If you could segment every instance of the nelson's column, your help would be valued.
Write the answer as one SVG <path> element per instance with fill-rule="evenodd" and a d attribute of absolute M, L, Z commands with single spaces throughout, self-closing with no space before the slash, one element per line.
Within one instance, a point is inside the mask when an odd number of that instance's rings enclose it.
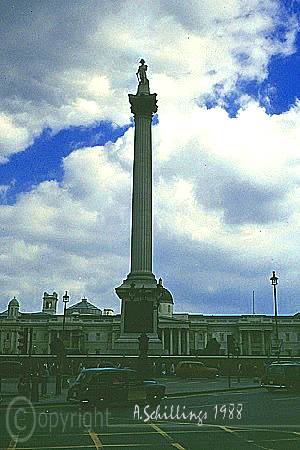
<path fill-rule="evenodd" d="M 134 354 L 138 352 L 139 343 L 138 339 L 142 333 L 146 333 L 149 339 L 149 354 L 162 354 L 162 344 L 157 334 L 158 322 L 158 311 L 159 301 L 164 290 L 161 279 L 158 283 L 152 271 L 152 136 L 152 115 L 157 111 L 156 94 L 150 94 L 149 81 L 146 74 L 147 66 L 142 58 L 137 74 L 138 83 L 137 95 L 129 94 L 129 100 L 135 123 L 134 142 L 132 209 L 131 246 L 131 266 L 130 273 L 120 286 L 116 288 L 116 292 L 122 302 L 121 311 L 121 331 L 119 339 L 115 343 L 115 352 L 123 354 Z"/>

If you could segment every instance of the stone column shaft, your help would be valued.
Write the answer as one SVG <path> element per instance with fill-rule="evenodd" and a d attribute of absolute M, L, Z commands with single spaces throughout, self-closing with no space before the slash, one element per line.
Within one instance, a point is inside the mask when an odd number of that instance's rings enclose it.
<path fill-rule="evenodd" d="M 190 339 L 189 330 L 187 330 L 186 340 L 187 346 L 187 355 L 191 354 L 190 353 Z"/>
<path fill-rule="evenodd" d="M 182 348 L 181 347 L 181 331 L 182 330 L 178 329 L 178 355 L 181 355 Z"/>
<path fill-rule="evenodd" d="M 157 111 L 156 100 L 156 94 L 150 94 L 148 95 L 129 95 L 129 99 L 135 122 L 134 153 L 133 178 L 132 209 L 131 251 L 131 275 L 146 274 L 152 275 L 152 129 L 152 115 Z"/>
<path fill-rule="evenodd" d="M 148 272 L 152 273 L 152 155 L 151 132 L 151 127 L 152 117 L 135 116 L 135 144 L 133 175 L 132 221 L 131 250 L 131 273 L 140 272 Z"/>
<path fill-rule="evenodd" d="M 173 330 L 174 329 L 170 328 L 170 350 L 169 354 L 172 355 L 173 355 Z"/>
<path fill-rule="evenodd" d="M 165 348 L 165 331 L 166 330 L 162 329 L 162 343 L 163 351 Z"/>
<path fill-rule="evenodd" d="M 249 330 L 248 333 L 248 355 L 251 356 L 252 354 L 251 339 L 251 334 Z"/>

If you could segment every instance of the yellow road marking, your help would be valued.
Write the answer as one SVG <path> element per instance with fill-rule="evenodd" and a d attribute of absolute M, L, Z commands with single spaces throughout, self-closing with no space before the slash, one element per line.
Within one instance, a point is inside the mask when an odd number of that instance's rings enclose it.
<path fill-rule="evenodd" d="M 178 443 L 172 443 L 172 446 L 178 449 L 183 450 L 187 450 L 183 447 Z"/>
<path fill-rule="evenodd" d="M 171 436 L 156 425 L 154 423 L 150 423 L 149 425 L 162 436 L 167 440 L 170 441 L 171 445 L 176 448 L 180 450 L 187 450 L 177 442 L 174 442 L 174 440 Z"/>
<path fill-rule="evenodd" d="M 160 434 L 165 438 L 171 440 L 173 439 L 164 431 L 156 425 L 154 423 L 150 423 L 150 425 L 154 430 Z"/>
<path fill-rule="evenodd" d="M 18 439 L 19 435 L 15 436 L 14 438 L 12 438 L 8 447 L 7 450 L 15 450 L 18 442 Z"/>
<path fill-rule="evenodd" d="M 233 430 L 225 426 L 219 426 L 219 428 L 220 428 L 227 432 L 231 433 L 235 433 L 235 430 Z"/>
<path fill-rule="evenodd" d="M 90 430 L 89 429 L 89 434 L 94 443 L 97 450 L 99 450 L 103 448 L 103 445 L 100 440 L 97 434 L 94 432 Z"/>

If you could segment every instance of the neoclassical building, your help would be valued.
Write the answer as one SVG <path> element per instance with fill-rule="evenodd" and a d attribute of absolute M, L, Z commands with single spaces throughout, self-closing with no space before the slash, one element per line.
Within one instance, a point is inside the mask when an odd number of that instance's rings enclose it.
<path fill-rule="evenodd" d="M 22 312 L 18 301 L 15 297 L 9 302 L 7 310 L 0 314 L 0 355 L 16 355 L 21 353 L 18 348 L 20 332 L 26 332 L 26 352 L 35 355 L 50 355 L 50 343 L 58 338 L 62 338 L 69 355 L 116 355 L 115 342 L 120 334 L 121 316 L 109 308 L 102 310 L 84 298 L 79 302 L 67 308 L 65 317 L 61 314 L 57 314 L 57 306 L 59 299 L 57 293 L 49 294 L 45 292 L 42 301 L 42 307 L 40 312 L 30 313 Z M 222 315 L 178 314 L 173 312 L 174 301 L 172 295 L 167 289 L 163 287 L 163 293 L 158 310 L 158 334 L 163 347 L 162 355 L 189 355 L 202 354 L 210 340 L 218 341 L 220 348 L 220 355 L 227 355 L 227 335 L 233 335 L 241 356 L 268 356 L 274 354 L 273 341 L 275 325 L 274 316 L 266 315 Z M 281 354 L 288 356 L 300 356 L 300 313 L 290 316 L 278 316 L 278 328 L 281 345 Z"/>

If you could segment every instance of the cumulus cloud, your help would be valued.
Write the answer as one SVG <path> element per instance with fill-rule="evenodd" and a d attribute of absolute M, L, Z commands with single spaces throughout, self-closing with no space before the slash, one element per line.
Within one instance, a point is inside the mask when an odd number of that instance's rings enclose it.
<path fill-rule="evenodd" d="M 94 147 L 77 150 L 64 160 L 65 178 L 61 184 L 55 181 L 41 183 L 28 193 L 22 195 L 16 204 L 11 206 L 3 205 L 0 210 L 2 224 L 1 237 L 3 252 L 0 260 L 3 288 L 8 294 L 20 297 L 33 295 L 36 303 L 44 290 L 56 290 L 61 286 L 65 286 L 75 295 L 92 295 L 103 293 L 103 301 L 118 306 L 111 284 L 112 279 L 117 283 L 120 279 L 120 267 L 128 266 L 130 211 L 130 174 L 123 170 L 117 161 L 109 161 L 105 147 Z"/>
<path fill-rule="evenodd" d="M 224 93 L 233 89 L 238 77 L 262 79 L 267 75 L 266 68 L 271 56 L 279 53 L 292 54 L 296 25 L 291 18 L 287 20 L 276 2 L 260 2 L 256 0 L 241 2 L 235 0 L 210 2 L 202 0 L 176 4 L 167 1 L 141 2 L 137 5 L 131 0 L 114 2 L 104 1 L 99 3 L 55 1 L 12 3 L 8 1 L 0 2 L 2 48 L 1 59 L 0 108 L 3 118 L 0 122 L 0 136 L 6 136 L 0 147 L 2 157 L 23 149 L 47 126 L 55 131 L 73 125 L 87 125 L 101 119 L 109 119 L 121 125 L 128 121 L 127 93 L 136 90 L 134 71 L 141 55 L 146 59 L 150 66 L 152 90 L 161 93 L 161 111 L 174 110 L 189 112 L 201 94 L 211 93 L 217 83 Z M 280 26 L 285 30 L 283 39 L 276 38 L 273 30 Z"/>
<path fill-rule="evenodd" d="M 141 56 L 148 62 L 151 91 L 158 93 L 159 124 L 154 127 L 155 273 L 163 275 L 167 286 L 172 287 L 178 309 L 189 309 L 195 312 L 212 312 L 222 295 L 228 312 L 246 311 L 246 299 L 237 310 L 237 301 L 255 286 L 262 293 L 261 312 L 269 311 L 265 292 L 266 274 L 276 267 L 291 281 L 296 276 L 291 268 L 299 263 L 295 243 L 300 203 L 298 141 L 300 124 L 299 103 L 284 114 L 270 116 L 247 95 L 240 98 L 241 109 L 235 118 L 230 118 L 222 107 L 225 96 L 235 91 L 239 79 L 262 81 L 266 77 L 268 65 L 273 55 L 293 53 L 297 24 L 293 17 L 286 17 L 278 2 L 201 0 L 176 3 L 167 1 L 139 2 L 125 1 L 75 2 L 58 1 L 1 3 L 1 35 L 2 41 L 0 97 L 0 163 L 7 162 L 11 154 L 24 150 L 46 126 L 55 132 L 73 125 L 91 125 L 100 120 L 109 120 L 119 125 L 127 124 L 130 116 L 127 94 L 136 90 L 135 70 Z M 77 301 L 84 294 L 101 306 L 118 308 L 119 302 L 113 290 L 129 272 L 130 203 L 133 130 L 129 129 L 115 144 L 77 149 L 63 160 L 64 176 L 62 181 L 48 181 L 33 187 L 31 191 L 20 195 L 15 204 L 0 206 L 1 230 L 0 274 L 4 308 L 9 297 L 15 295 L 36 310 L 43 292 L 68 289 Z M 203 100 L 208 95 L 216 99 L 216 107 L 207 109 Z M 291 301 L 285 312 L 295 312 L 296 304 Z M 3 197 L 9 187 L 2 185 L 0 192 Z"/>

